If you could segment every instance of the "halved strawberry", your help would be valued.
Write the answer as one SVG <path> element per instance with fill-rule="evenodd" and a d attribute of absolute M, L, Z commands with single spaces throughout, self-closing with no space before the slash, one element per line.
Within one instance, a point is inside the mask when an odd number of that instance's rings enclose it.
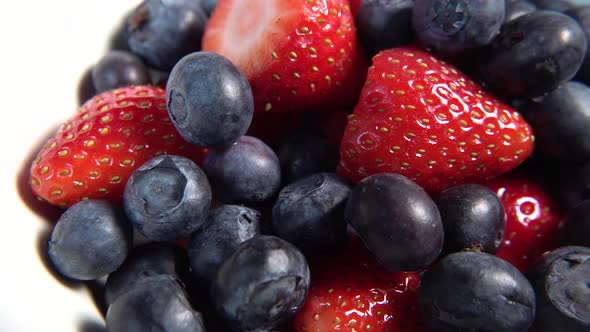
<path fill-rule="evenodd" d="M 38 154 L 30 169 L 30 182 L 32 190 L 41 198 L 52 204 L 67 207 L 83 199 L 106 199 L 114 201 L 121 201 L 124 187 L 128 178 L 135 169 L 150 159 L 161 154 L 174 154 L 186 156 L 200 163 L 207 153 L 206 149 L 190 145 L 182 139 L 170 121 L 166 108 L 165 90 L 150 86 L 136 86 L 123 88 L 102 93 L 89 100 L 80 108 L 80 112 L 67 121 L 45 145 Z"/>
<path fill-rule="evenodd" d="M 303 306 L 297 313 L 292 323 L 292 332 L 360 331 L 387 332 L 407 331 L 416 332 L 428 331 L 417 305 L 417 295 L 420 279 L 418 272 L 389 272 L 378 265 L 374 258 L 365 252 L 357 245 L 352 245 L 335 256 L 324 257 L 311 263 L 312 278 L 309 293 Z"/>
<path fill-rule="evenodd" d="M 304 111 L 343 107 L 356 102 L 366 71 L 366 63 L 358 45 L 352 17 L 347 0 L 220 0 L 214 13 L 208 22 L 202 43 L 202 50 L 220 53 L 229 59 L 245 74 L 252 86 L 257 111 L 277 111 L 300 110 Z"/>
<path fill-rule="evenodd" d="M 373 59 L 359 102 L 349 120 L 340 148 L 341 159 L 338 170 L 340 174 L 355 182 L 373 174 L 385 172 L 398 173 L 410 178 L 430 192 L 437 192 L 454 185 L 496 176 L 515 168 L 531 154 L 534 141 L 531 128 L 518 112 L 487 93 L 477 84 L 448 64 L 423 50 L 412 47 L 401 47 L 380 52 Z"/>

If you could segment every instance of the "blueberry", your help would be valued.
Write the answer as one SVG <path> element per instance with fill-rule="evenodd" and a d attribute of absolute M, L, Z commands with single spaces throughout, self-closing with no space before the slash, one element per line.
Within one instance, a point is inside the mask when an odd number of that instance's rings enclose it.
<path fill-rule="evenodd" d="M 587 41 L 590 41 L 590 5 L 585 6 L 578 6 L 566 11 L 565 13 L 576 20 L 580 25 L 583 28 Z M 574 79 L 590 85 L 590 57 L 587 50 L 585 57 L 581 66 L 579 70 Z"/>
<path fill-rule="evenodd" d="M 140 58 L 129 52 L 113 50 L 104 55 L 96 65 L 92 69 L 92 77 L 93 83 L 98 93 L 122 87 L 133 85 L 142 85 L 149 84 L 150 80 L 147 69 Z"/>
<path fill-rule="evenodd" d="M 486 51 L 486 56 L 480 67 L 480 73 L 490 87 L 497 94 L 507 98 L 528 98 L 541 96 L 556 88 L 560 84 L 572 78 L 579 69 L 587 50 L 587 42 L 583 29 L 575 20 L 563 14 L 552 11 L 536 11 L 519 17 L 503 25 L 501 33 L 492 43 Z"/>
<path fill-rule="evenodd" d="M 568 212 L 562 222 L 564 226 L 563 232 L 564 242 L 570 245 L 573 245 L 590 247 L 590 200 L 586 200 L 581 203 L 570 210 Z"/>
<path fill-rule="evenodd" d="M 428 321 L 434 331 L 525 331 L 533 322 L 535 314 L 535 296 L 533 288 L 527 279 L 512 265 L 501 259 L 489 254 L 477 252 L 460 252 L 448 255 L 439 261 L 424 273 L 418 296 L 419 304 L 424 314 L 424 318 Z"/>
<path fill-rule="evenodd" d="M 79 105 L 83 105 L 87 101 L 97 94 L 92 78 L 92 67 L 88 67 L 83 73 L 79 80 L 77 92 L 78 102 Z"/>
<path fill-rule="evenodd" d="M 344 220 L 344 211 L 347 199 L 351 191 L 350 185 L 342 178 L 332 173 L 318 173 L 299 180 L 283 188 L 280 192 L 272 210 L 272 228 L 274 234 L 290 242 L 307 254 L 314 254 L 336 248 L 346 240 L 346 224 Z"/>
<path fill-rule="evenodd" d="M 201 6 L 206 14 L 210 17 L 216 8 L 218 1 L 219 0 L 200 0 L 201 4 Z"/>
<path fill-rule="evenodd" d="M 572 8 L 573 6 L 569 1 L 561 0 L 528 0 L 530 1 L 537 7 L 540 9 L 544 10 L 548 10 L 562 12 L 566 11 Z"/>
<path fill-rule="evenodd" d="M 370 57 L 382 50 L 407 44 L 411 41 L 414 36 L 412 21 L 412 11 L 414 4 L 414 0 L 363 0 L 358 9 L 355 18 L 357 33 L 359 40 Z"/>
<path fill-rule="evenodd" d="M 493 1 L 487 0 L 415 0 L 413 15 L 413 25 L 419 40 L 427 47 L 432 48 L 436 51 L 447 54 L 455 54 L 468 49 L 478 48 L 491 42 L 498 33 L 505 17 L 505 2 L 498 0 Z"/>
<path fill-rule="evenodd" d="M 188 271 L 188 263 L 186 253 L 183 248 L 167 243 L 152 242 L 133 248 L 125 262 L 115 271 L 108 276 L 105 287 L 105 299 L 108 305 L 112 303 L 120 296 L 131 289 L 146 278 L 163 275 L 172 277 L 181 280 L 186 280 Z"/>
<path fill-rule="evenodd" d="M 370 176 L 360 181 L 353 190 L 348 200 L 345 212 L 345 219 L 359 235 L 365 245 L 385 268 L 395 271 L 412 271 L 424 268 L 433 262 L 440 254 L 443 244 L 444 231 L 439 211 L 435 203 L 425 191 L 414 182 L 404 176 L 397 174 L 382 173 Z"/>
<path fill-rule="evenodd" d="M 291 318 L 302 305 L 308 292 L 310 280 L 310 271 L 304 256 L 296 247 L 281 239 L 273 236 L 261 235 L 244 242 L 240 245 L 232 255 L 223 262 L 218 271 L 211 288 L 211 298 L 217 311 L 229 324 L 235 331 L 269 331 Z"/>
<path fill-rule="evenodd" d="M 144 278 L 137 282 L 133 288 L 120 296 L 109 306 L 106 316 L 107 329 L 111 332 L 130 332 L 161 331 L 190 332 L 206 332 L 201 314 L 193 309 L 183 288 L 174 277 L 166 275 L 160 275 Z"/>
<path fill-rule="evenodd" d="M 152 159 L 141 166 L 131 175 L 125 187 L 123 204 L 125 212 L 135 228 L 147 238 L 158 241 L 171 240 L 187 235 L 195 231 L 205 221 L 212 198 L 210 185 L 203 171 L 192 161 L 185 157 L 170 155 L 164 155 Z"/>
<path fill-rule="evenodd" d="M 49 258 L 58 271 L 67 277 L 80 280 L 93 280 L 105 276 L 118 268 L 123 262 L 127 256 L 132 244 L 132 232 L 131 227 L 121 210 L 112 203 L 100 200 L 84 200 L 71 206 L 61 215 L 52 232 L 48 245 Z"/>
<path fill-rule="evenodd" d="M 164 70 L 170 70 L 184 55 L 200 50 L 202 37 L 207 21 L 207 17 L 197 1 L 191 0 L 144 0 L 131 14 L 127 21 L 128 46 L 133 52 L 141 57 L 149 66 Z"/>
<path fill-rule="evenodd" d="M 226 150 L 211 152 L 204 161 L 203 168 L 209 178 L 216 198 L 227 203 L 256 203 L 266 201 L 273 197 L 280 187 L 281 179 L 281 173 L 279 159 L 272 149 L 259 139 L 249 136 L 242 136 L 238 141 Z"/>
<path fill-rule="evenodd" d="M 283 183 L 287 184 L 312 174 L 322 172 L 331 172 L 335 171 L 338 160 L 338 151 L 328 140 L 324 135 L 312 132 L 300 132 L 289 137 L 279 148 L 278 156 L 281 164 Z"/>
<path fill-rule="evenodd" d="M 577 332 L 590 331 L 590 248 L 570 246 L 557 249 L 543 255 L 539 263 L 532 267 L 527 273 L 536 293 L 537 313 L 535 321 L 530 331 L 534 332 L 557 331 Z"/>
<path fill-rule="evenodd" d="M 191 143 L 201 146 L 219 149 L 227 148 L 248 130 L 253 116 L 254 109 L 252 92 L 248 81 L 235 65 L 219 54 L 207 52 L 195 52 L 183 58 L 174 68 L 171 73 L 166 87 L 168 111 L 175 126 L 184 139 Z"/>
<path fill-rule="evenodd" d="M 505 18 L 504 23 L 508 22 L 526 14 L 536 11 L 537 7 L 529 1 L 521 0 L 515 1 L 507 1 L 506 3 Z"/>
<path fill-rule="evenodd" d="M 486 187 L 475 184 L 466 184 L 449 188 L 441 193 L 436 201 L 440 212 L 444 228 L 444 245 L 443 250 L 447 253 L 460 251 L 466 248 L 476 249 L 492 254 L 497 252 L 503 240 L 505 229 L 505 213 L 502 203 L 497 194 Z"/>
<path fill-rule="evenodd" d="M 534 129 L 536 141 L 536 152 L 546 158 L 567 161 L 583 162 L 590 161 L 590 136 L 588 136 L 588 128 L 590 128 L 590 88 L 584 84 L 568 80 L 543 98 L 529 103 L 523 110 L 523 115 Z"/>
<path fill-rule="evenodd" d="M 260 224 L 261 214 L 257 211 L 246 207 L 234 205 L 224 205 L 210 211 L 207 221 L 195 232 L 191 236 L 188 247 L 188 253 L 192 274 L 200 281 L 205 284 L 209 285 L 213 279 L 219 267 L 224 260 L 232 254 L 241 243 L 260 234 Z"/>

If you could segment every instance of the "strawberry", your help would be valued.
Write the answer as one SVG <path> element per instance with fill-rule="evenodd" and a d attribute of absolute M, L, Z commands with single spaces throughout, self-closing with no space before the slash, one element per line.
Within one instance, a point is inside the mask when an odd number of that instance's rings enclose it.
<path fill-rule="evenodd" d="M 532 151 L 534 138 L 531 129 L 518 112 L 483 91 L 481 87 L 453 67 L 418 48 L 402 47 L 381 51 L 374 58 L 358 103 L 348 122 L 340 148 L 341 159 L 338 168 L 339 174 L 355 182 L 373 174 L 385 172 L 398 173 L 410 178 L 430 192 L 435 193 L 454 185 L 478 179 L 496 176 L 513 169 L 527 158 Z"/>
<path fill-rule="evenodd" d="M 389 272 L 379 266 L 372 256 L 361 250 L 359 246 L 353 246 L 337 256 L 326 257 L 311 263 L 312 278 L 309 292 L 305 302 L 294 318 L 292 325 L 292 332 L 364 331 L 383 332 L 387 331 L 391 332 L 402 331 L 415 332 L 428 331 L 417 307 L 417 291 L 420 283 L 419 274 L 415 272 Z"/>
<path fill-rule="evenodd" d="M 38 154 L 30 169 L 30 183 L 33 191 L 41 198 L 52 204 L 67 207 L 83 199 L 91 198 L 121 201 L 124 187 L 128 178 L 135 169 L 148 160 L 160 154 L 176 154 L 186 156 L 198 162 L 202 161 L 207 151 L 202 148 L 190 145 L 182 139 L 170 121 L 166 108 L 165 90 L 149 86 L 138 86 L 118 89 L 99 94 L 85 103 L 77 114 L 67 121 L 43 147 Z"/>
<path fill-rule="evenodd" d="M 505 235 L 502 245 L 496 255 L 512 264 L 524 272 L 538 260 L 544 252 L 552 250 L 559 246 L 558 242 L 563 225 L 561 222 L 562 212 L 555 198 L 548 192 L 543 184 L 535 178 L 518 173 L 509 174 L 484 183 L 489 188 L 497 193 L 503 204 L 506 215 L 506 228 Z"/>
<path fill-rule="evenodd" d="M 247 77 L 252 87 L 256 111 L 322 110 L 341 106 L 354 105 L 358 97 L 366 71 L 366 62 L 357 41 L 352 14 L 347 0 L 220 0 L 206 27 L 202 43 L 202 50 L 221 54 L 233 62 Z"/>
<path fill-rule="evenodd" d="M 349 0 L 350 4 L 351 11 L 353 15 L 354 16 L 357 12 L 362 3 L 362 0 Z"/>

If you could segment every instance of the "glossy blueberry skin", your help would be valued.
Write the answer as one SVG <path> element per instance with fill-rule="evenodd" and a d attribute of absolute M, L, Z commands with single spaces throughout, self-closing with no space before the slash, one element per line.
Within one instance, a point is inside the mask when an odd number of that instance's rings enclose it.
<path fill-rule="evenodd" d="M 185 140 L 196 145 L 218 149 L 225 149 L 238 140 L 248 129 L 252 120 L 254 109 L 252 91 L 248 81 L 235 65 L 219 54 L 208 52 L 196 52 L 188 55 L 178 62 L 171 73 L 166 87 L 168 111 L 172 121 L 176 128 Z"/>
<path fill-rule="evenodd" d="M 281 145 L 278 151 L 278 156 L 281 164 L 283 183 L 288 184 L 312 174 L 323 172 L 333 172 L 336 168 L 338 160 L 338 150 L 328 141 L 326 137 L 320 134 L 312 132 L 301 132 L 287 138 Z"/>
<path fill-rule="evenodd" d="M 590 5 L 585 6 L 580 6 L 572 8 L 569 10 L 565 11 L 565 13 L 576 20 L 580 25 L 583 29 L 587 40 L 590 41 Z M 574 79 L 582 82 L 588 84 L 590 83 L 590 57 L 587 50 L 584 60 Z"/>
<path fill-rule="evenodd" d="M 590 137 L 587 132 L 590 127 L 590 88 L 584 84 L 568 80 L 543 98 L 536 101 L 531 101 L 525 108 L 523 112 L 524 117 L 534 129 L 536 141 L 536 152 L 543 157 L 553 159 L 565 161 L 573 161 L 582 163 L 590 160 Z"/>
<path fill-rule="evenodd" d="M 452 187 L 442 192 L 438 197 L 436 202 L 440 212 L 444 228 L 444 244 L 443 251 L 447 253 L 460 251 L 466 248 L 477 249 L 492 254 L 497 252 L 503 240 L 505 231 L 505 213 L 502 203 L 497 194 L 486 187 L 475 184 L 466 184 Z"/>
<path fill-rule="evenodd" d="M 200 0 L 202 9 L 203 9 L 207 16 L 210 17 L 213 12 L 217 6 L 218 0 Z"/>
<path fill-rule="evenodd" d="M 532 267 L 527 273 L 528 277 L 536 292 L 537 314 L 533 327 L 528 331 L 535 332 L 564 331 L 573 332 L 590 331 L 590 247 L 571 246 L 560 248 L 545 254 L 539 263 Z"/>
<path fill-rule="evenodd" d="M 92 69 L 92 75 L 93 83 L 98 93 L 122 87 L 133 85 L 144 85 L 150 83 L 150 78 L 146 67 L 140 58 L 131 53 L 123 51 L 117 51 L 113 50 L 104 55 Z"/>
<path fill-rule="evenodd" d="M 342 178 L 332 173 L 318 173 L 301 179 L 286 186 L 280 191 L 272 210 L 272 228 L 273 234 L 286 240 L 295 245 L 306 254 L 315 254 L 337 248 L 346 240 L 346 224 L 344 220 L 344 212 L 347 200 L 351 190 L 349 183 Z"/>
<path fill-rule="evenodd" d="M 226 203 L 257 203 L 266 201 L 273 197 L 279 189 L 281 181 L 281 172 L 279 159 L 272 149 L 259 139 L 249 136 L 242 136 L 239 140 L 226 150 L 211 152 L 204 161 L 203 168 L 211 183 L 216 199 Z"/>
<path fill-rule="evenodd" d="M 108 275 L 105 287 L 105 300 L 109 305 L 115 301 L 119 296 L 132 289 L 139 283 L 146 278 L 163 275 L 172 277 L 181 280 L 186 280 L 188 271 L 188 263 L 186 252 L 180 247 L 164 242 L 153 242 L 133 248 L 125 262 L 115 271 Z"/>
<path fill-rule="evenodd" d="M 427 321 L 434 331 L 524 331 L 533 323 L 535 313 L 535 296 L 533 288 L 527 279 L 512 265 L 501 259 L 489 254 L 477 252 L 460 252 L 448 255 L 439 261 L 423 274 L 418 296 L 419 304 Z"/>
<path fill-rule="evenodd" d="M 363 0 L 360 5 L 355 16 L 355 21 L 357 29 L 357 35 L 363 47 L 368 54 L 369 58 L 373 56 L 382 50 L 407 44 L 411 41 L 414 36 L 414 32 L 412 22 L 412 11 L 414 4 L 414 0 Z"/>
<path fill-rule="evenodd" d="M 528 0 L 532 3 L 538 8 L 544 10 L 550 10 L 554 11 L 563 12 L 568 10 L 574 7 L 570 2 L 563 0 Z"/>
<path fill-rule="evenodd" d="M 84 200 L 71 206 L 61 215 L 52 232 L 48 245 L 48 252 L 50 260 L 57 270 L 67 277 L 79 280 L 93 280 L 107 275 L 115 270 L 125 261 L 132 244 L 132 229 L 119 207 L 107 201 L 99 200 Z"/>
<path fill-rule="evenodd" d="M 564 227 L 563 232 L 563 242 L 569 245 L 583 246 L 590 247 L 590 200 L 586 200 L 568 211 L 563 220 Z"/>
<path fill-rule="evenodd" d="M 516 1 L 506 1 L 505 18 L 504 23 L 508 22 L 526 14 L 536 11 L 537 7 L 529 1 L 521 0 Z"/>
<path fill-rule="evenodd" d="M 140 56 L 149 66 L 159 69 L 169 71 L 184 55 L 200 50 L 202 37 L 207 21 L 207 17 L 197 1 L 191 0 L 144 0 L 130 15 L 127 22 L 128 45 L 132 52 Z"/>
<path fill-rule="evenodd" d="M 419 40 L 427 47 L 444 54 L 456 54 L 465 50 L 479 47 L 489 44 L 498 33 L 505 17 L 505 1 L 475 0 L 415 0 L 413 15 L 413 25 Z"/>
<path fill-rule="evenodd" d="M 211 189 L 205 174 L 194 162 L 187 158 L 173 155 L 162 155 L 154 158 L 139 167 L 130 177 L 125 187 L 123 204 L 125 212 L 135 228 L 143 235 L 152 240 L 158 241 L 173 240 L 188 235 L 200 227 L 205 220 L 209 209 L 212 197 Z"/>
<path fill-rule="evenodd" d="M 414 182 L 404 176 L 397 174 L 382 173 L 370 176 L 360 181 L 353 190 L 348 200 L 345 212 L 345 220 L 358 234 L 365 245 L 376 257 L 379 262 L 386 268 L 393 271 L 415 271 L 426 267 L 436 259 L 442 250 L 444 233 L 440 214 L 435 203 L 425 191 Z"/>
<path fill-rule="evenodd" d="M 106 317 L 106 324 L 109 332 L 130 332 L 161 331 L 190 332 L 206 332 L 201 314 L 193 309 L 183 288 L 176 279 L 168 275 L 160 275 L 145 278 L 137 282 L 132 289 L 121 295 L 109 306 Z"/>
<path fill-rule="evenodd" d="M 563 14 L 552 11 L 537 11 L 517 18 L 503 25 L 501 33 L 492 43 L 486 51 L 486 56 L 480 67 L 480 73 L 485 81 L 496 94 L 508 98 L 529 98 L 541 96 L 556 88 L 560 84 L 572 78 L 579 69 L 587 50 L 587 42 L 583 29 L 575 20 Z"/>
<path fill-rule="evenodd" d="M 200 282 L 209 285 L 213 279 L 219 267 L 224 260 L 232 254 L 241 243 L 261 234 L 260 225 L 262 215 L 258 211 L 243 206 L 233 205 L 224 205 L 210 211 L 207 221 L 195 232 L 191 236 L 188 247 L 188 255 L 192 273 Z"/>
<path fill-rule="evenodd" d="M 299 250 L 288 242 L 273 236 L 261 235 L 242 243 L 231 256 L 224 261 L 220 267 L 211 287 L 211 298 L 217 311 L 234 331 L 263 331 L 272 330 L 293 316 L 302 305 L 308 292 L 310 280 L 310 271 L 305 258 Z"/>

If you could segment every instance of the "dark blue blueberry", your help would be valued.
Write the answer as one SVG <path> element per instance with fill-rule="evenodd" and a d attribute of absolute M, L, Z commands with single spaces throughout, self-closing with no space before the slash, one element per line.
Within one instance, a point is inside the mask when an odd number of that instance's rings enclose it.
<path fill-rule="evenodd" d="M 427 47 L 445 54 L 455 54 L 466 50 L 480 47 L 489 44 L 498 33 L 505 17 L 505 1 L 497 0 L 492 1 L 488 0 L 415 0 L 413 15 L 413 25 L 419 40 Z"/>
<path fill-rule="evenodd" d="M 121 295 L 109 306 L 106 316 L 106 324 L 109 332 L 134 332 L 157 331 L 192 332 L 205 332 L 206 330 L 200 313 L 194 310 L 189 302 L 185 291 L 175 278 L 167 275 L 160 275 L 144 278 L 137 282 L 132 289 Z"/>
<path fill-rule="evenodd" d="M 583 165 L 568 164 L 558 161 L 553 161 L 555 170 L 552 174 L 555 179 L 554 187 L 556 191 L 556 197 L 563 208 L 566 211 L 575 207 L 584 201 L 590 199 L 590 162 Z M 546 160 L 539 160 L 545 164 L 550 163 Z"/>
<path fill-rule="evenodd" d="M 279 189 L 281 181 L 281 173 L 279 159 L 272 149 L 259 139 L 249 136 L 242 136 L 239 140 L 226 150 L 211 152 L 204 161 L 203 168 L 211 183 L 215 197 L 224 203 L 255 203 L 267 201 L 273 197 Z"/>
<path fill-rule="evenodd" d="M 224 260 L 232 254 L 241 243 L 260 234 L 260 224 L 261 214 L 257 211 L 246 207 L 234 205 L 224 205 L 210 211 L 207 221 L 195 232 L 191 236 L 188 248 L 188 255 L 192 273 L 198 280 L 207 285 L 211 283 L 219 267 Z"/>
<path fill-rule="evenodd" d="M 184 55 L 200 50 L 202 37 L 207 21 L 207 17 L 197 1 L 191 0 L 144 0 L 131 14 L 127 20 L 128 45 L 133 52 L 141 57 L 149 66 L 164 70 L 170 70 Z"/>
<path fill-rule="evenodd" d="M 576 20 L 580 25 L 583 28 L 587 41 L 590 41 L 590 5 L 585 6 L 578 6 L 566 11 L 565 13 Z M 590 85 L 590 57 L 587 52 L 583 62 L 579 70 L 574 79 L 585 83 Z"/>
<path fill-rule="evenodd" d="M 461 252 L 448 255 L 439 261 L 423 274 L 418 296 L 419 304 L 424 314 L 424 318 L 431 326 L 433 331 L 465 332 L 472 331 L 526 331 L 533 322 L 535 315 L 535 294 L 529 281 L 512 265 L 501 259 L 489 254 L 477 252 Z"/>
<path fill-rule="evenodd" d="M 99 93 L 118 88 L 133 85 L 144 85 L 150 83 L 150 78 L 146 67 L 140 58 L 129 52 L 113 50 L 104 55 L 97 64 L 92 67 L 92 78 L 94 86 Z"/>
<path fill-rule="evenodd" d="M 272 229 L 274 234 L 292 243 L 306 254 L 314 254 L 336 248 L 346 240 L 346 224 L 344 220 L 344 211 L 348 197 L 351 191 L 350 185 L 343 179 L 333 173 L 318 173 L 301 179 L 286 186 L 280 192 L 272 210 Z"/>
<path fill-rule="evenodd" d="M 108 277 L 105 288 L 105 299 L 108 305 L 113 303 L 119 296 L 132 289 L 145 278 L 162 275 L 166 275 L 181 280 L 186 280 L 188 271 L 188 263 L 186 253 L 183 249 L 172 244 L 161 242 L 153 242 L 133 248 L 125 262 L 115 271 L 111 273 Z"/>
<path fill-rule="evenodd" d="M 414 36 L 414 32 L 412 24 L 412 11 L 414 4 L 414 0 L 363 0 L 358 9 L 355 18 L 357 33 L 359 40 L 370 57 L 382 50 L 407 44 L 411 41 Z"/>
<path fill-rule="evenodd" d="M 139 167 L 130 177 L 125 187 L 123 204 L 125 212 L 135 228 L 147 238 L 158 241 L 171 240 L 188 235 L 198 229 L 205 220 L 209 209 L 212 197 L 210 185 L 203 171 L 191 160 L 182 156 L 165 155 L 156 157 Z"/>
<path fill-rule="evenodd" d="M 262 235 L 243 242 L 230 257 L 223 262 L 218 271 L 211 288 L 211 298 L 217 311 L 235 331 L 268 331 L 272 330 L 293 316 L 302 305 L 308 292 L 310 280 L 310 272 L 306 259 L 298 249 L 289 243 L 274 236 Z"/>
<path fill-rule="evenodd" d="M 61 215 L 52 232 L 48 245 L 49 258 L 58 271 L 67 277 L 80 280 L 93 280 L 107 275 L 115 270 L 125 261 L 132 244 L 132 229 L 121 210 L 112 203 L 100 200 L 84 200 L 70 207 Z"/>
<path fill-rule="evenodd" d="M 207 52 L 195 52 L 185 57 L 175 66 L 170 75 L 167 85 L 167 99 L 168 111 L 175 126 L 184 139 L 191 143 L 201 146 L 219 149 L 227 148 L 241 137 L 249 128 L 253 115 L 254 109 L 252 92 L 248 81 L 235 65 L 219 54 Z"/>
<path fill-rule="evenodd" d="M 87 101 L 97 94 L 92 78 L 92 67 L 85 70 L 80 79 L 78 83 L 78 88 L 77 92 L 78 100 L 79 105 L 83 105 Z"/>
<path fill-rule="evenodd" d="M 218 0 L 200 0 L 201 4 L 201 6 L 206 14 L 208 15 L 206 16 L 211 16 L 217 6 Z"/>
<path fill-rule="evenodd" d="M 486 58 L 482 60 L 480 71 L 483 78 L 490 87 L 499 95 L 510 98 L 528 98 L 541 96 L 556 88 L 560 84 L 572 78 L 579 69 L 587 50 L 587 41 L 583 30 L 579 24 L 572 18 L 560 13 L 552 11 L 536 11 L 517 18 L 503 25 L 501 33 L 492 43 L 486 51 Z"/>
<path fill-rule="evenodd" d="M 562 12 L 566 11 L 572 8 L 573 4 L 568 1 L 564 0 L 528 0 L 532 3 L 538 8 L 544 10 L 548 10 Z"/>
<path fill-rule="evenodd" d="M 568 211 L 563 221 L 564 228 L 563 231 L 563 241 L 569 245 L 573 245 L 590 247 L 590 200 L 586 200 Z"/>
<path fill-rule="evenodd" d="M 525 0 L 519 0 L 515 1 L 506 1 L 505 19 L 504 23 L 513 20 L 519 17 L 538 10 L 536 6 L 530 2 Z"/>
<path fill-rule="evenodd" d="M 557 249 L 543 255 L 539 263 L 532 267 L 527 273 L 536 293 L 537 314 L 533 326 L 529 331 L 534 332 L 552 332 L 556 331 L 579 332 L 585 332 L 590 331 L 590 247 L 569 246 Z"/>
<path fill-rule="evenodd" d="M 278 156 L 281 163 L 283 183 L 288 184 L 309 175 L 321 172 L 331 172 L 335 171 L 338 160 L 338 151 L 328 140 L 324 135 L 312 132 L 301 132 L 290 136 L 279 148 Z"/>
<path fill-rule="evenodd" d="M 497 194 L 486 187 L 475 184 L 466 184 L 449 188 L 441 193 L 436 201 L 440 212 L 444 228 L 444 252 L 448 253 L 460 251 L 467 248 L 475 249 L 492 254 L 496 253 L 500 246 L 504 237 L 505 227 L 505 213 L 502 203 Z"/>
<path fill-rule="evenodd" d="M 535 133 L 536 145 L 536 151 L 541 156 L 552 159 L 581 162 L 590 161 L 590 137 L 587 132 L 590 127 L 590 88 L 584 84 L 568 80 L 543 98 L 528 104 L 523 111 L 523 115 L 532 127 Z"/>
<path fill-rule="evenodd" d="M 348 200 L 345 215 L 345 219 L 359 235 L 364 244 L 376 257 L 379 262 L 386 268 L 393 271 L 412 271 L 424 268 L 433 262 L 439 255 L 442 249 L 444 232 L 440 214 L 435 203 L 425 191 L 414 182 L 404 176 L 397 174 L 382 173 L 370 176 L 359 182 L 353 190 Z"/>

